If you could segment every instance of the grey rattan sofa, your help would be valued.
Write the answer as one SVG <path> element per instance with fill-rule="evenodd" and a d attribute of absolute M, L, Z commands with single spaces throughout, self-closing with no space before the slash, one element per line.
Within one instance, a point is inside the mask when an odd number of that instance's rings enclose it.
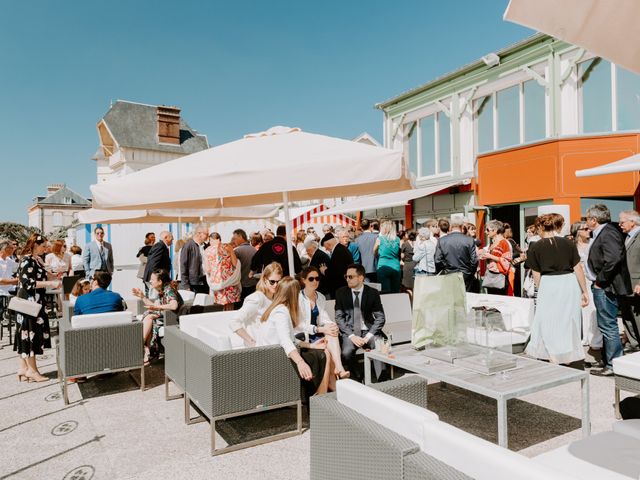
<path fill-rule="evenodd" d="M 288 437 L 302 433 L 301 391 L 298 373 L 279 345 L 219 351 L 214 350 L 198 339 L 184 333 L 176 326 L 167 326 L 165 330 L 165 375 L 184 391 L 185 421 L 188 425 L 209 419 L 211 438 L 211 454 L 216 455 Z M 294 430 L 218 449 L 215 445 L 215 425 L 217 421 L 289 406 L 296 406 L 296 426 Z M 192 404 L 204 415 L 191 418 Z"/>
<path fill-rule="evenodd" d="M 310 398 L 310 430 L 311 480 L 339 479 L 388 480 L 394 479 L 467 480 L 467 476 L 438 460 L 422 452 L 416 443 L 378 424 L 338 402 L 334 393 Z M 399 379 L 372 385 L 369 387 L 416 405 L 427 408 L 427 381 L 417 376 L 407 376 Z"/>
<path fill-rule="evenodd" d="M 63 316 L 60 320 L 58 341 L 56 345 L 58 370 L 58 378 L 61 384 L 62 391 L 65 405 L 69 403 L 67 382 L 68 378 L 135 369 L 140 369 L 141 377 L 140 388 L 144 392 L 145 384 L 144 368 L 143 329 L 142 322 L 134 322 L 127 324 L 75 329 L 71 326 L 72 307 L 66 302 L 63 306 Z"/>

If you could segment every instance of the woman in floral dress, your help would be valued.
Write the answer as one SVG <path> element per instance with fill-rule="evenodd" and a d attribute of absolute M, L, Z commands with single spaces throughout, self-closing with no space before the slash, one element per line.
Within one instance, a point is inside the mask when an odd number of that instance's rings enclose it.
<path fill-rule="evenodd" d="M 49 281 L 45 267 L 40 257 L 46 252 L 48 245 L 47 239 L 41 235 L 33 233 L 28 240 L 23 250 L 18 272 L 19 286 L 18 297 L 41 304 L 41 309 L 36 318 L 17 312 L 17 327 L 14 349 L 19 355 L 19 367 L 17 375 L 19 381 L 25 380 L 39 382 L 50 380 L 39 372 L 36 362 L 36 355 L 43 355 L 43 348 L 51 348 L 49 320 L 44 307 L 45 288 L 59 288 L 60 280 Z"/>
<path fill-rule="evenodd" d="M 141 290 L 137 288 L 132 289 L 132 294 L 141 299 L 147 308 L 142 317 L 143 319 L 144 359 L 144 364 L 148 366 L 151 354 L 150 347 L 159 345 L 157 340 L 160 327 L 164 326 L 164 311 L 170 311 L 177 312 L 184 303 L 182 298 L 171 281 L 170 274 L 165 270 L 159 269 L 152 272 L 150 278 L 150 284 L 149 297 L 145 296 Z"/>
<path fill-rule="evenodd" d="M 210 246 L 205 252 L 205 260 L 207 277 L 208 283 L 214 295 L 214 302 L 224 306 L 224 310 L 233 310 L 233 304 L 240 301 L 241 290 L 240 279 L 240 263 L 236 256 L 232 245 L 228 244 L 222 244 L 218 234 L 216 239 L 212 233 Z"/>

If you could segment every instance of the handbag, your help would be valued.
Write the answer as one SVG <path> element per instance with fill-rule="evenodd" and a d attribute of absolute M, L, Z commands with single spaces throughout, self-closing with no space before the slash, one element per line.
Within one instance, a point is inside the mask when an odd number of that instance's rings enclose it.
<path fill-rule="evenodd" d="M 504 289 L 506 276 L 500 273 L 496 273 L 489 270 L 487 270 L 483 279 L 482 283 L 482 287 L 485 288 Z"/>
<path fill-rule="evenodd" d="M 9 301 L 8 309 L 31 317 L 37 317 L 39 314 L 42 307 L 39 303 L 32 301 L 26 300 L 16 296 L 11 298 L 10 303 Z"/>

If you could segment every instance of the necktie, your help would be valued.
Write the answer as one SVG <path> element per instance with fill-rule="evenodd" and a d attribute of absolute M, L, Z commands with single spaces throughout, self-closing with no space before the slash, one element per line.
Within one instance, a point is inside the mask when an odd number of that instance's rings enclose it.
<path fill-rule="evenodd" d="M 360 307 L 360 303 L 359 294 L 362 292 L 354 291 L 355 298 L 354 303 L 354 333 L 357 337 L 361 335 L 362 327 L 362 315 Z"/>

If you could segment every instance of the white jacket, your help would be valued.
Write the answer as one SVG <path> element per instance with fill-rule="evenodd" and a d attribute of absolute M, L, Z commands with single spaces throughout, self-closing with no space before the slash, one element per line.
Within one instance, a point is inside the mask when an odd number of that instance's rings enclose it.
<path fill-rule="evenodd" d="M 230 325 L 232 331 L 234 332 L 242 328 L 250 330 L 257 327 L 263 314 L 271 304 L 271 300 L 266 297 L 262 292 L 256 291 L 245 298 L 242 307 L 234 313 L 236 314 Z"/>
<path fill-rule="evenodd" d="M 314 334 L 314 329 L 311 323 L 311 303 L 302 290 L 299 295 L 299 324 L 295 329 L 295 333 L 305 333 L 305 341 L 308 341 L 309 334 Z M 327 313 L 325 308 L 326 304 L 326 298 L 321 292 L 316 292 L 317 296 L 317 304 L 319 312 L 318 326 L 322 326 L 328 323 L 334 323 Z"/>

